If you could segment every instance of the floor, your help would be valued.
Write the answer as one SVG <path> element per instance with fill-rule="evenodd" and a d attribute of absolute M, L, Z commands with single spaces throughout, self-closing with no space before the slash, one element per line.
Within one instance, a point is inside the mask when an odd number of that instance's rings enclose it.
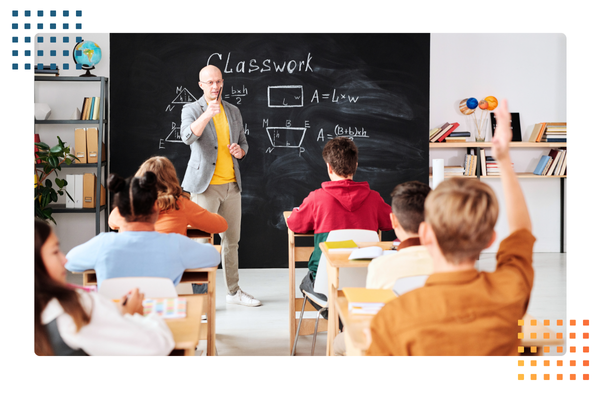
<path fill-rule="evenodd" d="M 225 287 L 221 269 L 217 271 L 216 326 L 218 356 L 289 356 L 288 305 L 288 269 L 241 269 L 240 274 L 240 287 L 262 301 L 263 305 L 256 308 L 225 304 Z M 556 253 L 534 253 L 535 278 L 528 312 L 536 318 L 553 320 L 566 319 L 566 254 Z M 476 266 L 482 271 L 493 271 L 495 267 L 495 254 L 482 254 Z M 298 341 L 297 356 L 310 355 L 312 336 L 301 336 Z M 315 355 L 325 355 L 326 332 L 318 333 Z M 196 355 L 206 355 L 206 342 L 200 341 Z M 81 285 L 81 275 L 69 274 L 68 281 Z M 306 269 L 297 269 L 296 283 L 299 283 L 306 273 Z M 563 327 L 553 327 L 554 331 L 566 333 Z M 298 288 L 296 296 L 301 297 Z"/>

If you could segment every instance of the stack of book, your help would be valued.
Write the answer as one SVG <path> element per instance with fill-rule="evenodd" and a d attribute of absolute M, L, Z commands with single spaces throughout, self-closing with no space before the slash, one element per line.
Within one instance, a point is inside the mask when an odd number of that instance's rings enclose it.
<path fill-rule="evenodd" d="M 458 142 L 466 142 L 466 139 L 470 137 L 470 132 L 459 132 L 453 131 L 455 132 L 451 132 L 445 139 L 444 138 L 445 142 L 453 142 L 451 143 Z"/>
<path fill-rule="evenodd" d="M 441 142 L 445 139 L 459 126 L 459 122 L 453 123 L 447 123 L 443 124 L 440 128 L 435 128 L 429 131 L 429 138 L 430 142 Z"/>
<path fill-rule="evenodd" d="M 485 161 L 486 167 L 485 165 L 486 175 L 489 176 L 500 176 L 500 170 L 498 165 L 495 159 L 491 156 L 487 156 L 485 157 L 486 163 Z M 511 163 L 513 168 L 514 168 L 514 163 Z"/>
<path fill-rule="evenodd" d="M 50 66 L 52 65 L 43 65 L 43 69 L 39 69 L 37 63 L 36 66 L 34 70 L 34 76 L 49 76 L 47 77 L 55 76 L 59 76 L 59 69 L 56 65 Z"/>
<path fill-rule="evenodd" d="M 99 120 L 100 99 L 99 97 L 85 97 L 83 101 L 80 120 Z"/>
<path fill-rule="evenodd" d="M 543 155 L 533 173 L 540 176 L 562 176 L 566 175 L 566 165 L 567 161 L 566 156 L 566 149 L 551 149 L 548 155 Z"/>
<path fill-rule="evenodd" d="M 448 177 L 457 176 L 464 176 L 465 168 L 462 166 L 444 166 L 444 176 L 450 176 Z"/>
<path fill-rule="evenodd" d="M 388 302 L 396 298 L 398 298 L 392 289 L 378 289 L 356 288 L 347 288 L 349 287 L 341 289 L 348 302 L 348 309 L 351 314 L 361 314 L 374 315 Z"/>
<path fill-rule="evenodd" d="M 542 122 L 534 125 L 529 141 L 532 142 L 566 142 L 566 122 Z"/>

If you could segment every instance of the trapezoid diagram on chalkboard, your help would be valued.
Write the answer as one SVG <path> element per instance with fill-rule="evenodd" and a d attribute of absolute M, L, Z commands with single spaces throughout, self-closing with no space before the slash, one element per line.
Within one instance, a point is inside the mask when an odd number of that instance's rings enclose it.
<path fill-rule="evenodd" d="M 304 150 L 302 144 L 306 131 L 306 127 L 265 127 L 272 147 L 267 148 L 269 153 L 275 148 L 288 148 L 299 149 L 301 154 Z"/>

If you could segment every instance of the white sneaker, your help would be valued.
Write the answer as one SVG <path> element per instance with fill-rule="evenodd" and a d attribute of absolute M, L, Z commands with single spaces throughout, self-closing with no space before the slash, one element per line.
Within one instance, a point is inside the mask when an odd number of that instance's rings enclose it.
<path fill-rule="evenodd" d="M 257 299 L 256 299 L 251 295 L 244 292 L 240 289 L 233 295 L 226 294 L 226 303 L 231 304 L 236 304 L 253 307 L 260 306 L 263 304 Z"/>

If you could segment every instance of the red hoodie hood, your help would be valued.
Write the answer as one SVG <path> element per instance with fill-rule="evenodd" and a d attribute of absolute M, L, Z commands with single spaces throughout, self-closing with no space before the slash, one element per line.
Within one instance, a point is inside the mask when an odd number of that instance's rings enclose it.
<path fill-rule="evenodd" d="M 333 181 L 323 182 L 321 186 L 324 191 L 333 197 L 348 211 L 353 212 L 360 208 L 361 206 L 370 194 L 370 188 L 368 182 L 356 182 L 352 180 L 342 180 L 340 181 Z"/>

